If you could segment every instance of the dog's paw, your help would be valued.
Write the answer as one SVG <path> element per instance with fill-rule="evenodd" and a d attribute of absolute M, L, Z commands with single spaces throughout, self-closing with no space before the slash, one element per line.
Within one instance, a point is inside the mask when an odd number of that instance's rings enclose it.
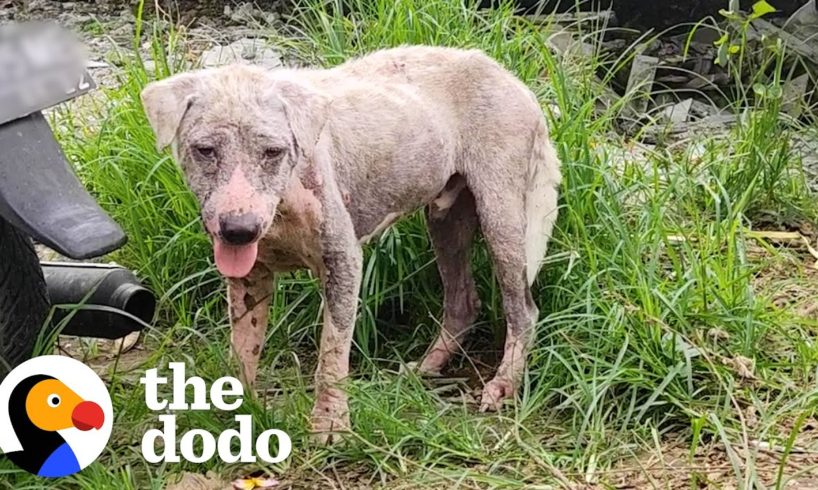
<path fill-rule="evenodd" d="M 442 377 L 441 370 L 428 366 L 421 362 L 415 361 L 400 365 L 399 374 L 404 374 L 413 373 L 422 377 Z"/>
<path fill-rule="evenodd" d="M 311 414 L 312 437 L 314 441 L 322 445 L 338 443 L 343 440 L 345 433 L 349 432 L 351 426 L 346 396 L 339 396 L 325 395 L 318 398 Z"/>
<path fill-rule="evenodd" d="M 314 413 L 311 418 L 312 432 L 312 438 L 315 443 L 322 445 L 330 445 L 339 443 L 344 440 L 344 436 L 350 431 L 350 423 L 348 414 L 333 417 L 327 416 L 316 416 Z"/>
<path fill-rule="evenodd" d="M 513 398 L 516 394 L 516 388 L 513 382 L 509 379 L 495 377 L 484 386 L 482 393 L 480 412 L 493 411 L 499 411 L 502 407 L 504 401 Z"/>
<path fill-rule="evenodd" d="M 442 372 L 448 363 L 451 357 L 452 353 L 444 348 L 434 348 L 425 354 L 423 358 L 417 365 L 416 372 L 420 375 L 426 377 L 438 377 L 442 376 Z"/>
<path fill-rule="evenodd" d="M 442 376 L 442 371 L 448 361 L 449 356 L 437 352 L 433 352 L 422 359 L 417 368 L 417 372 L 422 376 L 429 377 L 438 377 Z"/>

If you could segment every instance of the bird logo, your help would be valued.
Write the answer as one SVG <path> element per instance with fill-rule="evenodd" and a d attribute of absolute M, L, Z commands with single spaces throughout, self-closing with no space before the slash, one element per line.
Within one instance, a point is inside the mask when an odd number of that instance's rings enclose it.
<path fill-rule="evenodd" d="M 109 394 L 100 378 L 89 368 L 80 362 L 64 356 L 42 356 L 30 360 L 15 368 L 0 384 L 0 446 L 5 456 L 19 467 L 35 475 L 52 478 L 67 476 L 78 472 L 95 460 L 106 446 L 111 430 L 113 413 Z"/>

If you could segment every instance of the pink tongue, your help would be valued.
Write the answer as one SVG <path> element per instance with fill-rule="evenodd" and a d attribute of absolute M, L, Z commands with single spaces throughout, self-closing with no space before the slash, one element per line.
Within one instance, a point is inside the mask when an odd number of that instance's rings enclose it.
<path fill-rule="evenodd" d="M 214 243 L 214 253 L 216 265 L 218 269 L 224 276 L 236 278 L 244 277 L 248 275 L 256 262 L 258 250 L 258 243 L 256 242 L 247 245 L 235 246 L 226 244 L 215 238 Z"/>

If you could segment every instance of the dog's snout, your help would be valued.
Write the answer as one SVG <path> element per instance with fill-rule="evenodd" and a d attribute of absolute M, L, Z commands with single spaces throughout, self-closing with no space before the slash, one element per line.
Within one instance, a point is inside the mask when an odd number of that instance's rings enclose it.
<path fill-rule="evenodd" d="M 258 238 L 261 228 L 261 224 L 259 219 L 255 215 L 248 213 L 238 214 L 233 213 L 219 216 L 219 232 L 223 240 L 229 244 L 234 245 L 245 245 L 253 242 Z"/>

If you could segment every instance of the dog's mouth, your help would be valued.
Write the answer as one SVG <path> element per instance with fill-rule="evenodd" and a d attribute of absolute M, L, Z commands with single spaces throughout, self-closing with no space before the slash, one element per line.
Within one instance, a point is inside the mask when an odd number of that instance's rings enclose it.
<path fill-rule="evenodd" d="M 233 245 L 223 242 L 219 237 L 214 237 L 213 241 L 214 245 L 214 257 L 217 268 L 222 275 L 233 278 L 242 278 L 248 275 L 254 267 L 258 254 L 258 241 L 242 245 Z"/>

